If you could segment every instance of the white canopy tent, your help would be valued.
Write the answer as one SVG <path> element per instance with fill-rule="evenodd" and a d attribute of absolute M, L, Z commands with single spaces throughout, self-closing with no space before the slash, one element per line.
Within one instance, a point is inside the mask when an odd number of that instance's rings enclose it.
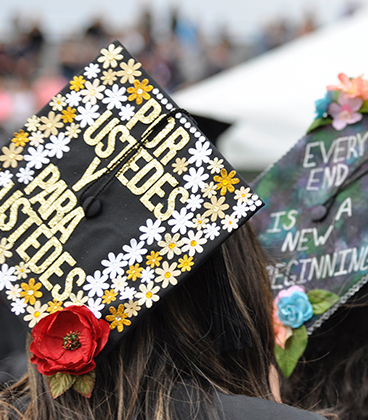
<path fill-rule="evenodd" d="M 327 85 L 339 83 L 337 76 L 341 71 L 352 78 L 365 73 L 368 78 L 368 9 L 363 9 L 355 16 L 338 22 L 262 55 L 192 86 L 175 93 L 174 98 L 180 106 L 194 114 L 233 123 L 232 127 L 222 134 L 219 143 L 220 150 L 238 170 L 259 171 L 280 158 L 298 139 L 302 137 L 314 118 L 314 101 L 324 96 Z"/>

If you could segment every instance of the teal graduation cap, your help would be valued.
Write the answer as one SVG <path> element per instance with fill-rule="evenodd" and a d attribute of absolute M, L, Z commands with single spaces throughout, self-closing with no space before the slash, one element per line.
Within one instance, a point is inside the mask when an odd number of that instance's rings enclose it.
<path fill-rule="evenodd" d="M 277 327 L 280 333 L 276 354 L 285 374 L 289 375 L 307 344 L 307 335 L 312 333 L 368 281 L 368 231 L 366 221 L 368 185 L 368 174 L 367 143 L 368 139 L 367 94 L 368 82 L 361 78 L 351 79 L 341 73 L 339 85 L 329 87 L 325 97 L 316 102 L 316 118 L 305 136 L 286 154 L 254 181 L 253 186 L 266 203 L 255 223 L 262 244 L 275 263 L 270 270 L 270 278 L 275 298 L 275 312 Z"/>

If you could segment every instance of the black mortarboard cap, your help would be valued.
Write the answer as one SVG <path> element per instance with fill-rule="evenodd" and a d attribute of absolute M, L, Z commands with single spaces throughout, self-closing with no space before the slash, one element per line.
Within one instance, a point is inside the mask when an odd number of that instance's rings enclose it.
<path fill-rule="evenodd" d="M 9 146 L 2 148 L 0 180 L 0 288 L 12 311 L 31 329 L 46 316 L 73 305 L 86 305 L 98 319 L 108 320 L 111 330 L 105 354 L 174 288 L 183 281 L 235 230 L 250 218 L 264 204 L 206 138 L 189 115 L 178 107 L 118 41 L 107 47 L 37 114 L 28 119 L 24 127 L 14 134 Z"/>

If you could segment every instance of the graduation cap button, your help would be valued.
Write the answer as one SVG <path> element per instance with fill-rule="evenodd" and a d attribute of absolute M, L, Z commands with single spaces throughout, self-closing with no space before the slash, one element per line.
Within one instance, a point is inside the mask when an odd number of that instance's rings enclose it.
<path fill-rule="evenodd" d="M 85 199 L 82 206 L 85 214 L 86 219 L 87 218 L 92 218 L 98 216 L 102 211 L 102 204 L 100 200 L 92 196 L 90 196 Z"/>
<path fill-rule="evenodd" d="M 313 222 L 317 222 L 321 221 L 327 216 L 328 210 L 326 206 L 322 205 L 317 205 L 311 208 L 311 219 Z"/>

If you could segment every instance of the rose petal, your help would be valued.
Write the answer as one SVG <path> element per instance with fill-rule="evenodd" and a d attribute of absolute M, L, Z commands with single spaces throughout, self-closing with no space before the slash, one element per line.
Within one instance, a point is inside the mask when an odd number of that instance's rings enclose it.
<path fill-rule="evenodd" d="M 100 352 L 105 346 L 108 340 L 110 331 L 110 326 L 107 322 L 103 320 L 99 320 L 100 335 L 99 333 L 100 337 L 97 342 L 97 346 L 95 354 L 95 356 L 100 353 Z"/>

